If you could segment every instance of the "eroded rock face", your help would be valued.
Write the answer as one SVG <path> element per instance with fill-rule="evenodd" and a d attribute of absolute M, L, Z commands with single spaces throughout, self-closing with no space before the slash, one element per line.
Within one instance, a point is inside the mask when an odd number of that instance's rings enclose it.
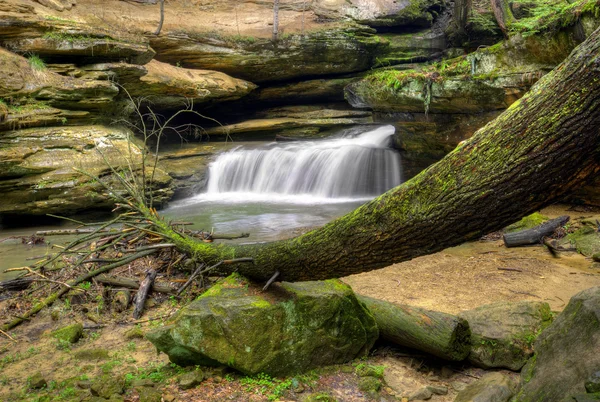
<path fill-rule="evenodd" d="M 134 164 L 140 162 L 141 150 L 135 142 L 129 146 L 130 131 L 124 129 L 99 126 L 68 127 L 38 128 L 0 133 L 0 190 L 3 195 L 3 201 L 0 205 L 0 214 L 23 214 L 38 215 L 50 213 L 70 213 L 88 208 L 109 207 L 113 202 L 105 195 L 106 191 L 100 184 L 76 169 L 82 170 L 97 176 L 103 176 L 110 172 L 108 164 L 117 169 L 127 166 L 126 156 L 130 154 Z M 172 178 L 158 168 L 155 175 L 158 198 L 164 200 L 170 196 L 172 191 L 167 188 Z M 108 185 L 119 191 L 117 183 L 109 177 L 105 179 Z"/>
<path fill-rule="evenodd" d="M 344 0 L 317 0 L 312 2 L 312 8 L 316 14 L 322 17 L 330 19 L 344 17 L 349 17 L 354 19 L 361 23 L 375 27 L 383 27 L 404 25 L 405 26 L 430 26 L 434 18 L 434 9 L 440 10 L 444 5 L 443 1 L 435 0 L 352 0 L 348 1 Z"/>
<path fill-rule="evenodd" d="M 172 34 L 151 38 L 151 45 L 157 52 L 156 60 L 173 64 L 180 63 L 182 67 L 220 71 L 229 75 L 256 83 L 296 79 L 302 77 L 311 77 L 335 74 L 342 74 L 366 70 L 370 68 L 374 50 L 378 45 L 372 36 L 373 31 L 362 27 L 348 27 L 342 28 L 311 32 L 304 37 L 298 34 L 283 38 L 274 43 L 269 39 L 258 38 L 246 39 L 235 37 L 214 37 L 209 34 L 189 33 Z"/>
<path fill-rule="evenodd" d="M 481 306 L 475 309 L 460 313 L 459 316 L 467 320 L 471 328 L 471 350 L 468 359 L 472 364 L 485 368 L 506 368 L 517 371 L 524 365 L 533 353 L 532 345 L 540 331 L 547 327 L 552 321 L 552 317 L 549 304 L 541 302 L 522 301 L 513 303 L 504 302 Z"/>
<path fill-rule="evenodd" d="M 520 402 L 539 401 L 561 401 L 571 399 L 574 395 L 586 393 L 585 383 L 596 372 L 600 366 L 600 287 L 594 287 L 581 292 L 571 298 L 568 304 L 561 314 L 557 317 L 553 324 L 543 331 L 534 344 L 535 354 L 524 367 L 521 374 L 521 388 L 515 400 Z"/>
<path fill-rule="evenodd" d="M 168 354 L 171 361 L 183 365 L 219 363 L 225 364 L 247 374 L 267 373 L 271 375 L 286 375 L 301 372 L 320 366 L 345 362 L 368 352 L 379 334 L 373 317 L 356 298 L 350 287 L 337 280 L 313 282 L 289 283 L 284 282 L 268 292 L 276 298 L 268 300 L 264 294 L 256 294 L 252 289 L 248 290 L 245 279 L 232 275 L 214 286 L 197 300 L 182 309 L 170 324 L 146 335 L 159 350 Z"/>

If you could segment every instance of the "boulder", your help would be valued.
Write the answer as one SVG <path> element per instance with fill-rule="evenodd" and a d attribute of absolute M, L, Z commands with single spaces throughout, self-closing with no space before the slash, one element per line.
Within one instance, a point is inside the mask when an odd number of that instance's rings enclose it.
<path fill-rule="evenodd" d="M 182 365 L 225 364 L 246 374 L 266 373 L 270 375 L 279 376 L 302 372 L 319 366 L 342 363 L 366 354 L 373 345 L 378 336 L 378 331 L 373 317 L 356 298 L 350 287 L 337 280 L 274 284 L 268 293 L 261 293 L 240 276 L 232 275 L 214 286 L 193 302 L 181 310 L 173 320 L 165 326 L 147 334 L 147 338 L 161 351 L 167 353 L 172 362 Z"/>
<path fill-rule="evenodd" d="M 498 372 L 495 372 L 484 375 L 481 379 L 467 386 L 464 390 L 460 391 L 454 401 L 455 402 L 507 402 L 514 394 L 517 387 L 517 382 L 508 376 Z"/>
<path fill-rule="evenodd" d="M 598 224 L 596 223 L 596 219 L 584 219 L 574 224 L 579 226 L 574 232 L 570 233 L 560 241 L 562 245 L 568 247 L 575 247 L 577 251 L 587 257 L 591 257 L 600 252 L 600 234 L 598 231 Z M 571 225 L 575 228 L 578 226 Z"/>
<path fill-rule="evenodd" d="M 125 382 L 121 377 L 108 374 L 104 374 L 94 378 L 92 381 L 90 390 L 92 395 L 101 397 L 107 399 L 111 398 L 112 400 L 113 395 L 118 395 L 123 394 L 124 390 Z"/>
<path fill-rule="evenodd" d="M 120 75 L 120 81 L 131 96 L 147 98 L 155 108 L 182 108 L 187 102 L 192 101 L 196 104 L 236 100 L 246 95 L 256 88 L 255 84 L 239 79 L 233 78 L 223 73 L 215 71 L 188 69 L 174 66 L 154 60 L 144 66 L 147 71 L 145 75 L 133 80 L 127 79 Z"/>
<path fill-rule="evenodd" d="M 75 323 L 58 329 L 52 332 L 51 336 L 60 341 L 71 343 L 76 343 L 80 339 L 83 334 L 83 325 L 79 323 Z"/>
<path fill-rule="evenodd" d="M 549 305 L 544 302 L 522 301 L 518 302 L 501 302 L 482 306 L 475 309 L 460 313 L 458 316 L 467 320 L 471 329 L 471 350 L 468 357 L 469 362 L 483 368 L 506 368 L 517 371 L 521 369 L 533 353 L 532 345 L 538 334 L 552 322 L 552 316 Z"/>
<path fill-rule="evenodd" d="M 595 287 L 583 291 L 572 297 L 564 310 L 547 329 L 543 331 L 534 343 L 535 354 L 524 367 L 521 374 L 521 388 L 516 398 L 517 402 L 540 401 L 562 401 L 586 392 L 586 383 L 600 368 L 600 309 L 600 287 Z"/>

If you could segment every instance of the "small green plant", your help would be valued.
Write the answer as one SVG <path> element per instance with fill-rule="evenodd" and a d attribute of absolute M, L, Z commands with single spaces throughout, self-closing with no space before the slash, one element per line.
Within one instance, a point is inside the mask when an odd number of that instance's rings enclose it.
<path fill-rule="evenodd" d="M 92 284 L 91 283 L 86 281 L 87 282 L 82 282 L 79 286 L 81 289 L 88 290 L 90 289 Z"/>
<path fill-rule="evenodd" d="M 128 343 L 126 348 L 127 348 L 128 351 L 132 352 L 136 351 L 137 347 L 136 343 L 133 341 L 132 341 Z"/>
<path fill-rule="evenodd" d="M 93 341 L 97 340 L 97 339 L 102 335 L 98 332 L 95 331 L 90 334 L 90 339 Z"/>
<path fill-rule="evenodd" d="M 68 340 L 60 339 L 56 339 L 56 345 L 57 349 L 65 351 L 70 350 L 71 346 L 72 346 L 70 342 Z"/>
<path fill-rule="evenodd" d="M 32 54 L 28 57 L 29 66 L 30 64 L 31 68 L 37 71 L 42 71 L 46 69 L 46 64 L 38 55 Z"/>

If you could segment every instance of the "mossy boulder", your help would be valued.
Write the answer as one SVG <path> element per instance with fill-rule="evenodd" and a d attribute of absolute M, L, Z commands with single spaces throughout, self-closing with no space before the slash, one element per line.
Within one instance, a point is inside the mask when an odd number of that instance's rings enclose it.
<path fill-rule="evenodd" d="M 506 228 L 506 232 L 515 232 L 519 231 L 533 228 L 549 220 L 550 219 L 546 216 L 538 212 L 536 212 L 523 218 L 519 221 L 510 225 Z"/>
<path fill-rule="evenodd" d="M 83 325 L 80 323 L 74 323 L 58 329 L 51 333 L 52 337 L 56 338 L 57 340 L 72 343 L 76 343 L 80 339 L 83 334 Z"/>
<path fill-rule="evenodd" d="M 107 399 L 111 398 L 115 395 L 123 394 L 124 390 L 125 383 L 123 379 L 109 374 L 104 374 L 94 378 L 92 381 L 90 390 L 93 396 L 98 396 Z"/>
<path fill-rule="evenodd" d="M 598 225 L 595 219 L 590 220 L 583 220 L 579 222 L 580 227 L 562 239 L 562 244 L 575 247 L 577 251 L 586 256 L 591 257 L 600 252 L 600 232 L 598 232 Z"/>
<path fill-rule="evenodd" d="M 574 395 L 586 393 L 585 383 L 600 367 L 600 300 L 600 287 L 595 287 L 583 291 L 572 297 L 564 310 L 547 329 L 543 331 L 534 343 L 535 354 L 524 367 L 521 374 L 521 388 L 516 398 L 516 402 L 543 401 L 561 401 L 569 399 Z"/>
<path fill-rule="evenodd" d="M 521 301 L 519 302 L 501 302 L 482 306 L 475 309 L 460 313 L 459 316 L 467 320 L 471 329 L 471 350 L 468 359 L 472 364 L 485 368 L 506 368 L 519 371 L 533 353 L 532 345 L 538 334 L 552 322 L 552 316 L 549 305 L 543 302 Z"/>
<path fill-rule="evenodd" d="M 373 317 L 356 298 L 350 287 L 337 280 L 313 282 L 289 283 L 284 282 L 273 287 L 268 294 L 261 294 L 244 279 L 238 276 L 230 276 L 213 287 L 193 302 L 181 310 L 168 325 L 147 334 L 148 339 L 161 351 L 167 353 L 172 362 L 183 365 L 225 364 L 246 374 L 267 373 L 271 375 L 286 375 L 305 371 L 320 366 L 346 362 L 356 357 L 366 355 L 378 336 L 378 331 Z"/>

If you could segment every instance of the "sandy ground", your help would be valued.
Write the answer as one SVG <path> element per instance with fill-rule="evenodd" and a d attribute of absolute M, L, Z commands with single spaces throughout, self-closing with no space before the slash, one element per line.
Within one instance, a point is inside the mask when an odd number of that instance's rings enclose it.
<path fill-rule="evenodd" d="M 506 248 L 501 240 L 482 241 L 468 243 L 372 272 L 351 276 L 344 279 L 358 293 L 392 302 L 408 304 L 451 313 L 455 313 L 485 304 L 501 301 L 531 300 L 548 302 L 553 311 L 562 311 L 571 296 L 584 289 L 600 285 L 600 264 L 575 252 L 562 252 L 556 259 L 541 246 Z M 596 217 L 598 213 L 593 211 L 584 213 L 571 210 L 564 206 L 555 206 L 541 210 L 542 214 L 552 218 L 562 215 L 570 215 L 571 219 Z M 511 268 L 519 271 L 504 270 L 500 268 Z"/>

